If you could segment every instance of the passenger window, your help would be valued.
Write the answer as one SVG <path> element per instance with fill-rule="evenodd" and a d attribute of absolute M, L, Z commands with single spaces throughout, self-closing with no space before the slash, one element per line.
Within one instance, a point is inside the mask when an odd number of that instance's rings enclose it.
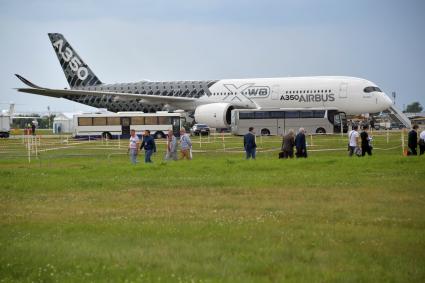
<path fill-rule="evenodd" d="M 142 125 L 146 124 L 144 122 L 144 117 L 131 117 L 131 124 L 134 125 Z"/>
<path fill-rule="evenodd" d="M 325 114 L 325 111 L 323 110 L 324 111 L 320 110 L 316 110 L 318 111 L 313 111 L 313 117 L 316 118 L 324 118 Z"/>
<path fill-rule="evenodd" d="M 300 118 L 313 118 L 313 112 L 311 111 L 300 111 Z"/>
<path fill-rule="evenodd" d="M 120 125 L 120 117 L 107 117 L 107 124 L 110 125 Z"/>
<path fill-rule="evenodd" d="M 288 119 L 295 118 L 299 118 L 299 112 L 297 111 L 289 111 L 285 112 L 285 118 Z"/>
<path fill-rule="evenodd" d="M 78 119 L 78 125 L 81 126 L 92 126 L 92 118 L 90 117 L 81 117 L 79 118 Z"/>
<path fill-rule="evenodd" d="M 157 123 L 157 117 L 145 117 L 145 124 L 148 125 L 156 125 Z"/>
<path fill-rule="evenodd" d="M 239 119 L 254 119 L 254 113 L 252 112 L 239 112 Z"/>
<path fill-rule="evenodd" d="M 167 124 L 171 124 L 171 119 L 170 117 L 160 116 L 159 118 L 158 116 L 159 124 L 163 125 Z"/>
<path fill-rule="evenodd" d="M 270 118 L 270 114 L 269 116 L 270 113 L 266 111 L 257 111 L 259 112 L 255 112 L 255 119 L 266 119 Z"/>
<path fill-rule="evenodd" d="M 270 118 L 272 118 L 283 119 L 285 116 L 285 112 L 283 111 L 274 111 L 270 112 Z"/>
<path fill-rule="evenodd" d="M 106 117 L 94 117 L 93 120 L 93 126 L 101 126 L 106 125 Z"/>

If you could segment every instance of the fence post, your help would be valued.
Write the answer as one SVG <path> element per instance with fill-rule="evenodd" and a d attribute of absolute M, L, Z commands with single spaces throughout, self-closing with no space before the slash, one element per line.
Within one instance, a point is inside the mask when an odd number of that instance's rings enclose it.
<path fill-rule="evenodd" d="M 386 134 L 387 140 L 387 145 L 389 142 L 389 129 L 387 129 L 387 136 Z"/>
<path fill-rule="evenodd" d="M 313 146 L 313 134 L 310 134 L 310 138 L 311 142 L 310 146 Z"/>
<path fill-rule="evenodd" d="M 202 134 L 203 133 L 199 132 L 199 139 L 200 149 L 202 146 Z"/>
<path fill-rule="evenodd" d="M 404 130 L 406 129 L 402 129 L 401 134 L 401 142 L 402 152 L 402 156 L 404 156 L 405 141 L 404 140 Z"/>
<path fill-rule="evenodd" d="M 34 136 L 35 140 L 35 155 L 37 159 L 38 157 L 38 149 L 37 136 Z"/>
<path fill-rule="evenodd" d="M 31 159 L 31 153 L 30 142 L 28 138 L 27 140 L 27 144 L 28 158 L 28 163 L 30 163 Z"/>
<path fill-rule="evenodd" d="M 225 143 L 224 136 L 224 132 L 222 132 L 222 137 L 223 151 L 225 151 Z"/>

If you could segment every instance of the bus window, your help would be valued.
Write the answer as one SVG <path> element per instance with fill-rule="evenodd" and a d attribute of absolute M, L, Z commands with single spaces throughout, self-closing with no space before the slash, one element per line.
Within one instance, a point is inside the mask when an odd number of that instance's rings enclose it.
<path fill-rule="evenodd" d="M 270 112 L 266 111 L 258 111 L 254 113 L 255 120 L 256 119 L 269 119 L 270 117 Z"/>
<path fill-rule="evenodd" d="M 315 110 L 317 111 L 313 111 L 313 117 L 316 118 L 324 118 L 325 116 L 325 111 L 323 110 Z"/>
<path fill-rule="evenodd" d="M 285 118 L 288 119 L 295 118 L 299 118 L 299 112 L 297 111 L 289 111 L 285 112 Z"/>
<path fill-rule="evenodd" d="M 81 117 L 79 118 L 78 119 L 78 125 L 81 126 L 92 126 L 92 118 L 90 117 Z"/>
<path fill-rule="evenodd" d="M 145 117 L 145 124 L 148 125 L 155 125 L 159 124 L 157 122 L 157 117 L 153 117 L 151 116 L 149 117 Z"/>
<path fill-rule="evenodd" d="M 110 125 L 118 125 L 122 124 L 120 122 L 120 117 L 107 117 L 107 124 Z"/>
<path fill-rule="evenodd" d="M 313 118 L 313 111 L 300 111 L 300 118 Z"/>
<path fill-rule="evenodd" d="M 131 124 L 134 125 L 143 125 L 145 124 L 145 120 L 144 118 L 146 117 L 131 117 Z"/>
<path fill-rule="evenodd" d="M 171 124 L 171 117 L 161 116 L 159 116 L 158 119 L 158 124 Z"/>
<path fill-rule="evenodd" d="M 93 117 L 93 126 L 102 126 L 106 125 L 106 117 Z"/>
<path fill-rule="evenodd" d="M 284 119 L 285 117 L 285 112 L 283 111 L 273 111 L 271 112 L 270 113 L 270 118 Z"/>
<path fill-rule="evenodd" d="M 252 112 L 239 112 L 239 119 L 254 119 L 254 113 Z"/>

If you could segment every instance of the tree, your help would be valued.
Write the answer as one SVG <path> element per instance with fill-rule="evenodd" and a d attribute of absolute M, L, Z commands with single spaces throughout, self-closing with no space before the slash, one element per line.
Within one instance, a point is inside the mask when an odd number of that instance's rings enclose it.
<path fill-rule="evenodd" d="M 423 108 L 419 102 L 414 102 L 408 105 L 407 106 L 405 112 L 410 113 L 417 113 L 422 112 Z"/>

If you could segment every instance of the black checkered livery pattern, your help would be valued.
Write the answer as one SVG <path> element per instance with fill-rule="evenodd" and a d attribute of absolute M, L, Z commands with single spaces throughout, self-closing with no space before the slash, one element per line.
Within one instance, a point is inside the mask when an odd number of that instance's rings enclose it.
<path fill-rule="evenodd" d="M 64 98 L 94 107 L 99 108 L 105 108 L 112 112 L 127 111 L 132 111 L 155 112 L 163 109 L 166 103 L 153 105 L 142 104 L 137 99 L 121 101 L 114 99 L 114 93 L 125 93 L 151 95 L 170 97 L 180 97 L 199 98 L 205 95 L 210 96 L 211 94 L 209 88 L 218 81 L 213 80 L 209 81 L 183 81 L 155 82 L 145 81 L 134 83 L 104 84 L 93 86 L 81 86 L 73 88 L 92 91 L 109 92 L 112 94 L 102 96 L 104 97 L 87 95 L 78 97 L 72 96 L 65 96 Z"/>

